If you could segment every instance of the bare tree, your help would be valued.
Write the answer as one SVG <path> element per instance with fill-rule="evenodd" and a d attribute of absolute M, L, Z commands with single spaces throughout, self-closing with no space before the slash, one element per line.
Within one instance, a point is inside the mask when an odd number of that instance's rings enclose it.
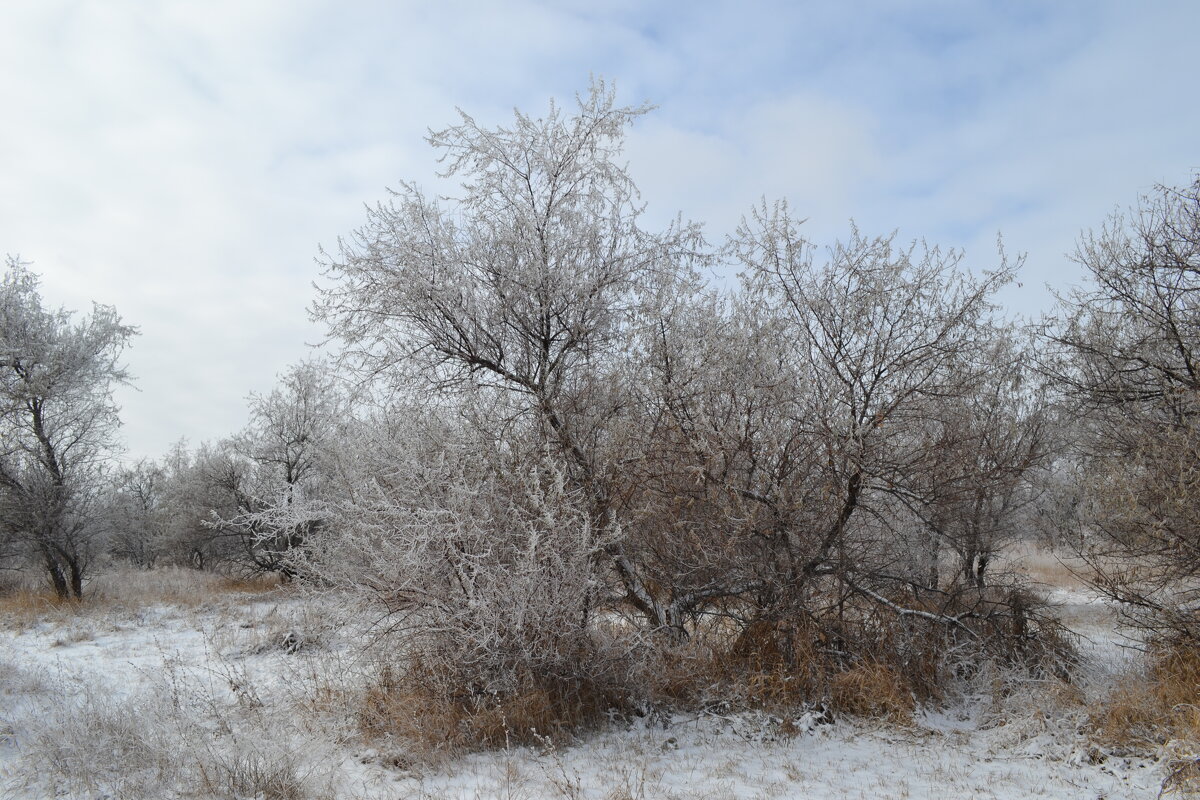
<path fill-rule="evenodd" d="M 797 630 L 815 624 L 844 651 L 881 658 L 878 613 L 971 638 L 990 630 L 1005 648 L 1030 631 L 1024 605 L 981 590 L 986 558 L 1022 503 L 1032 444 L 1004 451 L 1009 422 L 1022 428 L 1021 438 L 1035 439 L 1012 396 L 1018 367 L 1007 369 L 1010 381 L 984 379 L 996 372 L 1004 326 L 990 298 L 1013 274 L 1009 264 L 976 278 L 960 269 L 960 255 L 919 246 L 898 248 L 890 237 L 866 238 L 856 232 L 821 264 L 784 205 L 760 207 L 729 244 L 729 251 L 746 270 L 743 294 L 724 300 L 714 298 L 662 318 L 645 348 L 655 384 L 648 422 L 657 433 L 642 455 L 648 470 L 641 484 L 659 499 L 652 524 L 672 535 L 637 539 L 666 604 L 687 624 L 710 614 L 741 619 L 744 625 L 771 624 L 783 652 L 798 652 Z M 959 446 L 952 479 L 973 498 L 954 492 L 958 518 L 938 535 L 929 532 L 939 502 L 945 511 L 950 493 L 928 476 L 934 463 L 929 432 L 948 429 L 997 446 L 991 458 Z M 912 566 L 915 534 L 936 548 L 959 542 L 971 562 L 969 588 L 946 589 Z M 893 639 L 894 657 L 908 658 Z"/>
<path fill-rule="evenodd" d="M 106 549 L 110 555 L 142 568 L 152 568 L 168 548 L 168 525 L 163 513 L 163 497 L 166 474 L 161 466 L 144 458 L 133 465 L 117 470 L 107 501 L 107 507 L 104 514 L 109 533 L 106 537 Z"/>
<path fill-rule="evenodd" d="M 405 183 L 391 202 L 371 210 L 367 223 L 324 262 L 330 282 L 314 311 L 367 374 L 386 373 L 414 360 L 433 389 L 470 386 L 506 396 L 511 417 L 532 420 L 534 434 L 560 458 L 568 480 L 587 497 L 592 531 L 608 531 L 615 522 L 613 480 L 620 475 L 610 447 L 615 420 L 624 412 L 620 355 L 647 308 L 669 293 L 666 289 L 691 279 L 688 269 L 702 243 L 697 228 L 680 224 L 658 234 L 642 230 L 636 187 L 617 161 L 625 129 L 648 107 L 617 107 L 612 90 L 597 81 L 571 116 L 554 104 L 542 120 L 517 112 L 512 127 L 485 129 L 464 113 L 461 124 L 429 134 L 429 143 L 442 151 L 447 175 L 464 178 L 461 197 L 438 202 Z M 614 538 L 605 555 L 633 603 L 657 626 L 666 622 L 640 571 Z"/>
<path fill-rule="evenodd" d="M 814 265 L 811 246 L 799 236 L 797 224 L 783 205 L 761 210 L 743 226 L 733 244 L 735 254 L 750 270 L 755 290 L 786 319 L 790 368 L 805 376 L 810 408 L 795 416 L 821 444 L 818 481 L 829 500 L 803 512 L 810 517 L 797 527 L 796 581 L 832 570 L 857 589 L 860 570 L 844 549 L 853 541 L 851 521 L 857 516 L 886 517 L 882 503 L 920 507 L 927 500 L 917 479 L 927 455 L 914 431 L 940 415 L 944 399 L 963 397 L 990 366 L 985 354 L 994 337 L 992 294 L 1012 277 L 1012 268 L 1002 262 L 998 270 L 975 279 L 960 269 L 960 254 L 922 247 L 897 248 L 891 238 L 866 238 L 855 232 L 849 241 L 835 246 L 823 267 Z"/>
<path fill-rule="evenodd" d="M 667 622 L 685 632 L 710 614 L 748 626 L 769 622 L 787 640 L 798 625 L 818 624 L 841 634 L 871 609 L 956 630 L 985 616 L 1002 625 L 1025 613 L 982 591 L 988 560 L 1004 536 L 1011 535 L 1030 496 L 1028 477 L 1045 451 L 1045 423 L 1020 391 L 1022 359 L 990 298 L 1013 274 L 1010 265 L 976 278 L 960 270 L 960 255 L 922 247 L 897 248 L 891 238 L 851 237 L 820 264 L 784 205 L 759 208 L 728 246 L 745 270 L 741 293 L 685 298 L 644 328 L 638 349 L 644 362 L 641 438 L 629 467 L 638 488 L 638 502 L 627 548 L 651 575 Z M 967 590 L 942 587 L 937 575 L 938 550 L 949 545 L 959 552 Z M 880 630 L 872 621 L 859 631 Z"/>
<path fill-rule="evenodd" d="M 1200 364 L 1197 345 L 1200 320 L 1200 181 L 1199 177 L 1189 186 L 1181 189 L 1161 186 L 1128 214 L 1114 213 L 1099 231 L 1089 231 L 1081 237 L 1074 258 L 1085 270 L 1092 284 L 1062 298 L 1062 326 L 1052 332 L 1052 340 L 1065 347 L 1070 360 L 1057 365 L 1056 375 L 1072 394 L 1093 406 L 1135 409 L 1141 403 L 1168 422 L 1181 423 L 1194 413 L 1194 394 L 1200 386 Z"/>
<path fill-rule="evenodd" d="M 629 463 L 638 511 L 630 533 L 630 546 L 655 579 L 658 600 L 671 627 L 687 634 L 707 609 L 751 617 L 773 603 L 783 575 L 791 570 L 789 538 L 801 526 L 801 514 L 827 501 L 817 474 L 825 455 L 808 425 L 814 399 L 806 374 L 791 367 L 785 321 L 756 297 L 683 297 L 643 333 L 642 417 L 636 459 Z"/>
<path fill-rule="evenodd" d="M 289 578 L 294 576 L 293 551 L 303 546 L 322 523 L 322 490 L 328 471 L 323 461 L 333 442 L 345 429 L 349 416 L 348 400 L 326 363 L 310 360 L 293 366 L 280 377 L 278 386 L 265 396 L 250 396 L 250 422 L 243 434 L 226 442 L 220 454 L 200 465 L 204 481 L 223 501 L 209 510 L 208 526 L 216 535 L 235 542 L 245 564 L 255 571 L 276 572 Z"/>
<path fill-rule="evenodd" d="M 1082 466 L 1078 500 L 1085 555 L 1093 566 L 1096 586 L 1127 606 L 1139 624 L 1200 642 L 1198 578 L 1200 574 L 1200 481 L 1200 253 L 1200 177 L 1189 186 L 1180 189 L 1161 186 L 1127 214 L 1114 213 L 1100 230 L 1082 235 L 1075 256 L 1092 282 L 1061 299 L 1062 316 L 1048 331 L 1049 343 L 1056 346 L 1044 363 L 1084 419 L 1079 462 Z"/>
<path fill-rule="evenodd" d="M 123 324 L 113 308 L 97 305 L 89 316 L 77 319 L 68 311 L 44 308 L 36 275 L 18 260 L 10 259 L 0 290 L 0 426 L 3 430 L 3 444 L 0 448 L 0 500 L 4 535 L 19 543 L 28 558 L 44 569 L 53 589 L 61 597 L 82 597 L 84 576 L 93 556 L 92 541 L 99 529 L 95 516 L 97 497 L 110 456 L 116 446 L 117 410 L 112 398 L 112 385 L 129 380 L 119 357 L 136 330 Z"/>
<path fill-rule="evenodd" d="M 1062 436 L 1056 434 L 1054 412 L 1045 399 L 1045 387 L 1035 383 L 1027 363 L 1027 344 L 1010 333 L 997 330 L 992 345 L 980 353 L 983 360 L 974 371 L 966 392 L 960 396 L 939 398 L 936 416 L 926 426 L 924 475 L 928 478 L 921 518 L 930 536 L 929 587 L 938 587 L 937 551 L 948 546 L 956 556 L 958 579 L 983 589 L 988 569 L 1004 544 L 1032 533 L 1034 506 L 1041 496 L 1045 469 L 1062 449 Z"/>

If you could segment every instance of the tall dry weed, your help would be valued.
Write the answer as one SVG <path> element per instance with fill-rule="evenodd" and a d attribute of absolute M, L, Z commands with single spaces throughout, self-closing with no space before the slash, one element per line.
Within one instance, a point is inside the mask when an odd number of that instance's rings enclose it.
<path fill-rule="evenodd" d="M 397 738 L 429 753 L 445 753 L 519 745 L 534 745 L 545 740 L 562 741 L 631 710 L 629 691 L 611 671 L 579 670 L 578 674 L 543 675 L 518 667 L 505 676 L 504 690 L 482 688 L 477 682 L 465 681 L 457 670 L 449 670 L 444 662 L 428 662 L 413 658 L 401 667 L 383 666 L 375 683 L 364 693 L 358 717 L 360 729 L 369 739 Z"/>
<path fill-rule="evenodd" d="M 1135 750 L 1154 749 L 1173 741 L 1181 742 L 1194 749 L 1200 748 L 1200 652 L 1185 643 L 1162 643 L 1148 653 L 1149 667 L 1144 674 L 1128 676 L 1102 707 L 1093 713 L 1091 722 L 1094 734 L 1101 743 L 1110 747 Z"/>
<path fill-rule="evenodd" d="M 278 579 L 271 576 L 247 579 L 177 567 L 161 567 L 152 569 L 119 568 L 97 574 L 87 585 L 83 599 L 60 598 L 47 588 L 27 581 L 13 582 L 0 591 L 0 626 L 22 630 L 44 620 L 67 620 L 75 616 L 100 614 L 112 611 L 130 611 L 157 605 L 193 607 L 270 592 L 280 587 Z"/>

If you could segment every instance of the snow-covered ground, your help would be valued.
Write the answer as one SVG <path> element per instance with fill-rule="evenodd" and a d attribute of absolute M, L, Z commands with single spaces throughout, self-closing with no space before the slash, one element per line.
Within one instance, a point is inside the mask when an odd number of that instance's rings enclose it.
<path fill-rule="evenodd" d="M 230 596 L 197 605 L 70 610 L 0 621 L 0 798 L 302 797 L 391 798 L 701 798 L 1153 798 L 1159 792 L 1164 770 L 1155 762 L 1102 756 L 1079 730 L 1085 706 L 1032 687 L 1000 701 L 967 691 L 939 709 L 926 709 L 908 726 L 839 717 L 834 724 L 815 725 L 805 717 L 787 725 L 761 714 L 640 719 L 632 726 L 618 725 L 575 746 L 512 749 L 433 761 L 409 759 L 401 745 L 359 740 L 354 715 L 356 695 L 371 667 L 360 654 L 361 626 L 334 613 L 332 606 L 279 593 L 255 596 Z M 1094 688 L 1124 662 L 1106 607 L 1084 593 L 1057 596 L 1067 618 L 1081 625 Z"/>

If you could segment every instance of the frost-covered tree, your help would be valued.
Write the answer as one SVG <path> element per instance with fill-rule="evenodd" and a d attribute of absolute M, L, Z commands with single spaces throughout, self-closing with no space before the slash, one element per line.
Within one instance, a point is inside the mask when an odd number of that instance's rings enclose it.
<path fill-rule="evenodd" d="M 674 308 L 645 339 L 654 430 L 638 461 L 658 537 L 649 529 L 639 540 L 665 603 L 687 628 L 710 615 L 741 621 L 747 630 L 773 630 L 779 650 L 793 655 L 804 648 L 802 630 L 816 626 L 854 657 L 905 659 L 930 644 L 905 647 L 897 637 L 881 648 L 881 617 L 905 620 L 906 630 L 930 629 L 1006 644 L 1007 631 L 1026 624 L 1025 611 L 981 586 L 987 557 L 1011 528 L 1029 467 L 1027 427 L 1013 396 L 1019 363 L 995 379 L 1005 327 L 991 298 L 1013 273 L 1002 257 L 996 271 L 975 276 L 962 269 L 960 254 L 854 234 L 820 261 L 784 204 L 759 208 L 730 241 L 728 252 L 745 270 L 742 292 Z M 939 550 L 958 544 L 972 563 L 970 580 L 946 587 L 929 575 Z M 943 448 L 941 465 L 956 491 L 929 477 L 937 463 L 930 432 L 951 432 L 960 449 Z M 966 436 L 997 446 L 990 455 L 967 451 Z"/>
<path fill-rule="evenodd" d="M 607 544 L 592 528 L 586 497 L 569 483 L 556 458 L 530 459 L 524 452 L 491 448 L 486 434 L 452 413 L 409 406 L 401 415 L 396 407 L 355 428 L 347 445 L 361 457 L 346 461 L 342 478 L 354 487 L 352 496 L 333 503 L 327 530 L 302 555 L 304 572 L 359 595 L 388 611 L 387 632 L 400 635 L 403 644 L 388 653 L 391 667 L 403 667 L 403 682 L 411 691 L 401 703 L 450 703 L 457 711 L 430 723 L 435 730 L 422 732 L 442 745 L 454 745 L 460 736 L 469 740 L 511 735 L 516 742 L 530 739 L 529 729 L 498 726 L 489 734 L 469 729 L 499 708 L 510 707 L 514 721 L 529 711 L 518 708 L 525 703 L 547 706 L 531 712 L 556 714 L 584 701 L 588 693 L 612 680 L 612 664 L 606 662 L 604 638 L 586 613 L 604 587 L 598 583 L 595 563 Z M 436 726 L 461 714 L 461 724 L 444 731 Z"/>
<path fill-rule="evenodd" d="M 1076 506 L 1085 536 L 1084 553 L 1093 566 L 1096 586 L 1131 609 L 1140 624 L 1200 642 L 1200 592 L 1196 591 L 1200 565 L 1200 367 L 1200 177 L 1186 188 L 1159 187 L 1127 214 L 1114 213 L 1100 230 L 1082 235 L 1075 256 L 1091 282 L 1061 299 L 1061 319 L 1049 330 L 1049 343 L 1055 346 L 1046 364 L 1082 419 L 1079 482 Z"/>
<path fill-rule="evenodd" d="M 239 434 L 189 450 L 183 442 L 177 443 L 157 467 L 155 523 L 162 536 L 164 552 L 173 560 L 202 568 L 218 568 L 249 572 L 274 572 L 290 578 L 294 573 L 293 555 L 323 523 L 328 481 L 334 467 L 332 459 L 344 451 L 342 441 L 352 424 L 349 397 L 327 364 L 315 359 L 292 366 L 280 376 L 277 384 L 268 394 L 249 396 L 249 423 Z"/>
<path fill-rule="evenodd" d="M 246 429 L 197 466 L 201 479 L 223 502 L 209 510 L 208 526 L 216 536 L 235 543 L 245 565 L 257 571 L 277 572 L 289 577 L 293 575 L 292 552 L 303 545 L 322 524 L 322 491 L 328 475 L 326 456 L 349 422 L 349 402 L 327 363 L 307 360 L 288 369 L 270 393 L 250 397 L 250 421 Z"/>
<path fill-rule="evenodd" d="M 984 359 L 964 395 L 941 400 L 936 419 L 928 429 L 926 470 L 929 483 L 922 516 L 935 546 L 947 547 L 955 554 L 957 579 L 980 588 L 985 587 L 990 567 L 1006 544 L 1028 535 L 1034 529 L 1033 515 L 1047 477 L 1045 470 L 1063 446 L 1064 437 L 1057 429 L 1056 411 L 1046 401 L 1047 388 L 1034 380 L 1028 365 L 1028 344 L 1006 333 L 998 333 L 992 347 L 981 352 Z"/>
<path fill-rule="evenodd" d="M 106 501 L 105 520 L 109 532 L 106 537 L 106 549 L 113 557 L 143 568 L 152 568 L 169 547 L 168 533 L 169 525 L 164 517 L 163 496 L 167 475 L 162 466 L 144 458 L 135 464 L 117 469 Z"/>
<path fill-rule="evenodd" d="M 336 254 L 325 257 L 327 283 L 314 311 L 365 375 L 416 371 L 431 391 L 473 389 L 504 396 L 507 412 L 490 421 L 495 431 L 528 424 L 530 439 L 557 457 L 572 489 L 582 493 L 594 533 L 613 530 L 621 470 L 613 436 L 625 411 L 621 355 L 634 332 L 670 289 L 691 279 L 689 270 L 702 243 L 697 228 L 679 224 L 659 233 L 643 229 L 637 189 L 619 161 L 625 129 L 648 108 L 617 106 L 612 90 L 597 81 L 571 114 L 553 104 L 543 119 L 516 112 L 511 127 L 485 128 L 464 113 L 460 124 L 429 134 L 429 143 L 441 151 L 446 175 L 462 178 L 462 192 L 453 199 L 436 199 L 405 183 L 390 202 L 370 210 L 366 225 L 341 242 Z M 666 622 L 639 569 L 613 536 L 603 556 L 633 603 L 657 626 Z"/>
<path fill-rule="evenodd" d="M 992 296 L 1013 274 L 1008 264 L 976 278 L 961 268 L 961 255 L 919 245 L 899 248 L 891 237 L 868 238 L 855 231 L 848 241 L 834 246 L 824 264 L 814 261 L 812 246 L 800 236 L 797 222 L 783 205 L 760 209 L 739 230 L 730 247 L 747 270 L 751 289 L 780 318 L 784 368 L 801 384 L 775 433 L 807 442 L 810 455 L 794 477 L 778 483 L 770 470 L 737 479 L 731 486 L 785 519 L 788 585 L 794 591 L 823 574 L 832 575 L 852 591 L 879 599 L 878 576 L 895 574 L 894 552 L 880 545 L 905 509 L 920 513 L 931 500 L 924 477 L 928 453 L 919 431 L 948 414 L 948 402 L 967 398 L 993 365 L 988 355 L 996 334 Z M 808 488 L 803 495 L 792 493 L 797 478 Z"/>
<path fill-rule="evenodd" d="M 101 528 L 96 517 L 98 497 L 110 459 L 117 446 L 118 410 L 112 398 L 112 387 L 129 379 L 120 357 L 136 329 L 123 324 L 113 308 L 96 304 L 91 314 L 80 318 L 65 310 L 44 307 L 37 276 L 18 260 L 10 259 L 0 289 L 0 524 L 4 537 L 17 544 L 28 563 L 41 567 L 59 597 L 82 597 L 84 576 L 94 554 L 93 543 Z"/>
<path fill-rule="evenodd" d="M 510 127 L 486 128 L 471 118 L 428 137 L 461 187 L 456 196 L 435 198 L 407 183 L 324 259 L 326 282 L 314 311 L 379 406 L 338 443 L 329 523 L 302 555 L 305 570 L 375 597 L 415 645 L 397 696 L 412 698 L 436 684 L 441 700 L 469 716 L 543 703 L 563 686 L 617 687 L 623 667 L 600 656 L 616 640 L 626 655 L 712 647 L 749 669 L 843 670 L 865 659 L 883 662 L 917 682 L 939 672 L 939 658 L 968 639 L 1024 655 L 1037 649 L 1026 607 L 982 586 L 987 559 L 1023 498 L 1025 462 L 1000 446 L 1029 416 L 1010 401 L 1021 365 L 989 384 L 1005 328 L 991 299 L 1014 271 L 1003 259 L 994 273 L 967 274 L 957 253 L 854 234 L 820 263 L 785 206 L 759 208 L 723 252 L 745 275 L 739 288 L 704 289 L 697 268 L 713 259 L 693 225 L 646 231 L 633 182 L 618 161 L 624 130 L 647 109 L 618 107 L 607 87 L 597 83 L 570 114 L 555 106 L 540 120 L 518 112 Z M 961 542 L 970 580 L 944 582 L 929 575 L 940 550 Z M 929 477 L 941 435 L 944 473 L 964 491 L 939 492 Z M 969 437 L 998 445 L 990 466 L 966 458 Z M 594 665 L 604 680 L 573 682 Z M 985 502 L 967 507 L 968 483 Z"/>

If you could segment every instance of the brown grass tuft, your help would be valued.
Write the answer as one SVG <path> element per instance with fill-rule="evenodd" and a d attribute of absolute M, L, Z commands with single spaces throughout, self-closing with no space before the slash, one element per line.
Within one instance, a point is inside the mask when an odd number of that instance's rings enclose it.
<path fill-rule="evenodd" d="M 1175 739 L 1200 746 L 1200 653 L 1195 648 L 1181 644 L 1167 644 L 1150 653 L 1150 670 L 1142 678 L 1126 680 L 1108 701 L 1102 709 L 1092 715 L 1092 727 L 1101 744 L 1139 750 L 1154 748 Z"/>
<path fill-rule="evenodd" d="M 873 662 L 864 662 L 832 676 L 830 683 L 830 698 L 835 709 L 848 713 L 863 716 L 884 717 L 898 721 L 910 721 L 915 708 L 915 699 L 912 687 L 894 670 L 885 665 Z"/>
<path fill-rule="evenodd" d="M 607 691 L 583 678 L 559 679 L 525 675 L 518 690 L 503 693 L 474 692 L 450 682 L 451 676 L 416 662 L 403 672 L 385 665 L 376 683 L 365 693 L 358 717 L 360 730 L 369 739 L 394 737 L 419 746 L 428 752 L 458 752 L 515 745 L 530 745 L 563 739 L 580 730 L 593 727 L 608 719 L 611 714 L 628 710 L 628 701 L 617 692 Z"/>
<path fill-rule="evenodd" d="M 744 709 L 759 709 L 782 715 L 806 705 L 828 703 L 832 709 L 858 715 L 910 720 L 925 678 L 909 676 L 884 663 L 870 660 L 845 660 L 830 646 L 829 636 L 813 627 L 757 622 L 748 626 L 724 648 L 705 647 L 694 642 L 659 653 L 647 683 L 655 702 L 679 705 L 707 705 L 713 702 Z"/>
<path fill-rule="evenodd" d="M 1193 757 L 1178 759 L 1173 759 L 1167 764 L 1168 774 L 1164 780 L 1159 794 L 1159 798 L 1170 797 L 1200 797 L 1200 759 Z"/>
<path fill-rule="evenodd" d="M 9 593 L 0 595 L 0 614 L 33 615 L 39 615 L 50 611 L 73 608 L 79 605 L 78 601 L 60 598 L 48 590 L 42 590 L 19 589 Z"/>

